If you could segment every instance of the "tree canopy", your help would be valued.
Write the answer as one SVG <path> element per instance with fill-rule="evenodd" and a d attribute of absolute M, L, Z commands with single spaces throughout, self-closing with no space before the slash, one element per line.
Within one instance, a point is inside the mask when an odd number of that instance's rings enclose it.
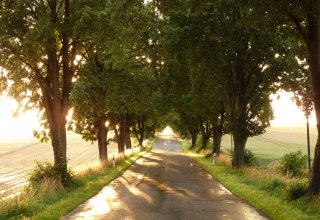
<path fill-rule="evenodd" d="M 43 130 L 34 134 L 42 140 L 51 140 L 54 153 L 55 169 L 61 173 L 63 181 L 67 182 L 66 127 L 66 116 L 70 108 L 70 98 L 73 109 L 73 120 L 69 127 L 82 135 L 84 139 L 98 142 L 101 161 L 107 158 L 108 130 L 114 129 L 120 152 L 124 150 L 124 145 L 130 148 L 130 135 L 136 137 L 142 145 L 143 139 L 168 123 L 183 136 L 191 137 L 193 148 L 200 134 L 205 148 L 211 136 L 213 140 L 213 152 L 219 154 L 222 134 L 229 133 L 234 137 L 233 168 L 242 168 L 247 138 L 265 133 L 273 116 L 270 95 L 280 89 L 294 92 L 296 100 L 307 116 L 315 108 L 318 124 L 320 124 L 320 23 L 319 0 L 295 1 L 254 1 L 250 0 L 184 1 L 171 0 L 135 1 L 114 0 L 98 1 L 87 0 L 75 1 L 64 0 L 32 1 L 1 1 L 0 10 L 0 66 L 0 91 L 7 89 L 9 95 L 18 100 L 24 110 L 36 108 L 42 112 Z M 317 195 L 320 190 L 320 140 L 318 137 L 309 192 Z M 104 126 L 108 120 L 111 127 Z"/>

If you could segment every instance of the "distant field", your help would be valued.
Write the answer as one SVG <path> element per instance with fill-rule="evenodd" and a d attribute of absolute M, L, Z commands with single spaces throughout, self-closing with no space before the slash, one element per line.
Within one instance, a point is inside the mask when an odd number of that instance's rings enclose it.
<path fill-rule="evenodd" d="M 267 163 L 279 160 L 282 156 L 284 154 L 295 151 L 300 150 L 307 154 L 307 144 L 306 127 L 272 127 L 268 128 L 266 133 L 260 136 L 254 137 L 249 139 L 247 143 L 246 148 L 251 150 L 263 163 Z M 312 127 L 310 130 L 311 152 L 311 159 L 314 153 L 314 148 L 316 141 L 316 128 Z M 231 146 L 231 140 L 230 135 L 225 135 L 222 139 L 222 149 L 230 152 Z"/>

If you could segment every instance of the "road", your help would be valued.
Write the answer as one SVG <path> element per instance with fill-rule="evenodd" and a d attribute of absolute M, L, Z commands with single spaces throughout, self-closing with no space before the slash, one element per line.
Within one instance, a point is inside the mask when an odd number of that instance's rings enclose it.
<path fill-rule="evenodd" d="M 0 198 L 7 196 L 6 194 L 12 189 L 26 184 L 25 174 L 35 165 L 35 160 L 42 161 L 53 161 L 53 151 L 50 143 L 39 143 L 35 140 L 30 138 L 21 140 L 1 142 L 0 147 Z M 98 161 L 98 149 L 97 144 L 90 144 L 92 143 L 83 141 L 79 135 L 70 133 L 67 140 L 68 144 L 67 152 L 67 156 L 69 160 L 69 167 L 76 169 L 80 169 Z M 111 144 L 108 148 L 109 155 L 116 154 L 117 148 L 115 144 Z"/>
<path fill-rule="evenodd" d="M 62 220 L 71 219 L 89 219 L 93 220 L 112 219 L 140 219 L 138 220 L 150 219 L 154 220 L 161 219 L 165 220 L 178 219 L 213 219 L 217 220 L 222 219 L 269 219 L 260 213 L 237 197 L 233 195 L 225 188 L 201 168 L 189 157 L 185 155 L 181 151 L 179 142 L 171 137 L 161 137 L 155 144 L 151 152 L 141 158 L 119 177 L 101 190 L 98 194 L 79 206 L 72 212 L 61 218 Z"/>

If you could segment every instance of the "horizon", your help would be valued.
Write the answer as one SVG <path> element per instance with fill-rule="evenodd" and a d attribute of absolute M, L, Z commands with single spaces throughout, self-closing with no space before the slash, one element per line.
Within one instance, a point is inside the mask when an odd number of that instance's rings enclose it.
<path fill-rule="evenodd" d="M 39 121 L 37 115 L 38 111 L 34 109 L 21 113 L 16 117 L 13 114 L 19 104 L 16 101 L 4 95 L 0 97 L 0 118 L 1 122 L 0 129 L 0 143 L 3 141 L 18 140 L 25 139 L 32 140 L 32 139 L 36 140 L 33 135 L 33 130 L 39 128 Z M 281 128 L 296 128 L 306 127 L 306 120 L 303 113 L 295 104 L 290 98 L 292 97 L 292 93 L 285 92 L 280 90 L 277 94 L 271 95 L 272 102 L 272 106 L 274 110 L 274 119 L 270 123 L 270 127 Z M 309 120 L 310 128 L 312 129 L 316 127 L 316 122 L 314 110 L 310 119 Z"/>

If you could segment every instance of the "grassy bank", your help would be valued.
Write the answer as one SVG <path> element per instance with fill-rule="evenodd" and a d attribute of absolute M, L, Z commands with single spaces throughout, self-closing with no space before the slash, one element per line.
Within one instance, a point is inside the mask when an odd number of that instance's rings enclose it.
<path fill-rule="evenodd" d="M 262 167 L 245 168 L 241 170 L 235 170 L 231 168 L 230 161 L 230 157 L 227 155 L 221 155 L 214 166 L 212 162 L 212 157 L 205 158 L 205 155 L 195 153 L 189 150 L 190 143 L 183 141 L 182 144 L 183 148 L 187 154 L 194 158 L 197 163 L 213 176 L 234 194 L 242 198 L 255 207 L 265 213 L 273 219 L 320 219 L 319 198 L 311 198 L 304 196 L 296 200 L 288 199 L 288 195 L 294 187 L 300 184 L 304 184 L 304 180 L 294 179 L 289 179 L 276 173 L 273 169 Z"/>
<path fill-rule="evenodd" d="M 0 201 L 0 219 L 47 219 L 51 219 L 55 220 L 74 209 L 79 205 L 96 194 L 106 185 L 119 175 L 139 158 L 147 152 L 152 146 L 155 140 L 149 142 L 146 148 L 142 151 L 118 158 L 115 169 L 110 166 L 98 166 L 89 168 L 80 172 L 75 175 L 73 183 L 70 187 L 63 188 L 57 183 L 49 181 L 42 184 L 43 185 L 40 193 L 35 193 L 32 189 L 28 188 L 20 195 L 12 199 Z"/>

